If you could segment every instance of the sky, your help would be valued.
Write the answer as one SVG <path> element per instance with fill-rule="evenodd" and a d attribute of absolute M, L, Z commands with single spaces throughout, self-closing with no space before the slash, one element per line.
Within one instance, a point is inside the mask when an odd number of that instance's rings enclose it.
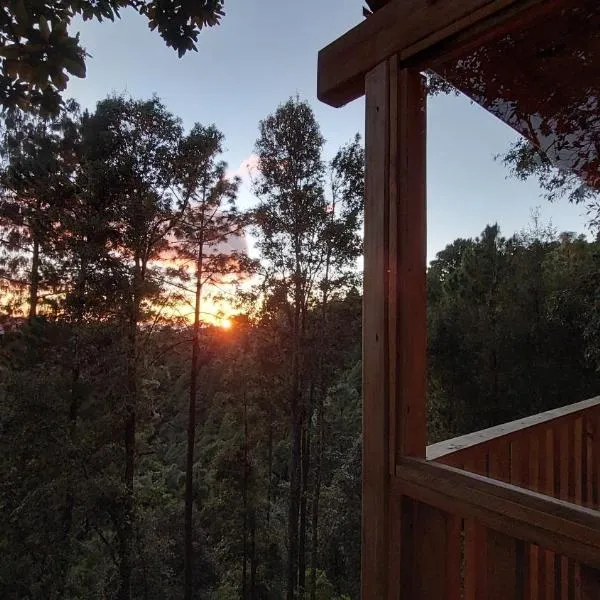
<path fill-rule="evenodd" d="M 246 176 L 240 195 L 240 205 L 246 207 L 254 203 L 245 165 L 251 159 L 260 121 L 291 96 L 298 95 L 313 107 L 326 140 L 325 155 L 330 158 L 340 146 L 364 131 L 364 103 L 362 99 L 338 110 L 319 103 L 316 97 L 317 52 L 363 19 L 360 0 L 226 0 L 227 13 L 220 26 L 200 33 L 197 53 L 191 52 L 180 60 L 174 51 L 166 47 L 156 32 L 150 32 L 144 19 L 129 11 L 123 11 L 121 20 L 114 23 L 77 23 L 83 45 L 89 54 L 86 80 L 72 79 L 66 94 L 91 109 L 97 101 L 112 93 L 124 93 L 136 98 L 160 97 L 170 111 L 181 118 L 187 129 L 197 122 L 216 125 L 225 135 L 226 159 L 232 171 Z M 498 223 L 507 237 L 531 224 L 531 214 L 538 206 L 542 223 L 551 222 L 558 231 L 587 232 L 584 208 L 564 202 L 550 204 L 544 200 L 535 181 L 522 182 L 507 178 L 507 169 L 493 157 L 505 151 L 517 136 L 510 128 L 464 97 L 439 96 L 429 100 L 428 121 L 428 259 L 458 237 L 475 237 L 490 223 Z"/>

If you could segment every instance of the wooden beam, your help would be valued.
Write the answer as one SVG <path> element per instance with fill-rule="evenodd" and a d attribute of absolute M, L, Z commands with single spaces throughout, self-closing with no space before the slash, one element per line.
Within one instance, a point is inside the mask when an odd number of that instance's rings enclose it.
<path fill-rule="evenodd" d="M 410 508 L 404 503 L 390 502 L 390 481 L 394 476 L 396 459 L 405 456 L 425 457 L 426 309 L 425 276 L 425 95 L 422 79 L 418 72 L 398 68 L 398 60 L 393 57 L 371 70 L 366 79 L 366 180 L 364 252 L 363 341 L 363 512 L 362 537 L 362 599 L 397 599 L 400 592 L 400 567 L 405 544 L 411 545 L 410 535 L 405 540 L 406 525 L 412 517 Z"/>
<path fill-rule="evenodd" d="M 362 510 L 362 571 L 361 586 L 363 599 L 387 598 L 387 571 L 389 536 L 389 482 L 390 476 L 388 396 L 388 344 L 387 319 L 388 251 L 387 247 L 389 208 L 388 204 L 389 154 L 389 65 L 385 60 L 366 76 L 366 112 L 365 135 L 366 157 L 364 246 L 363 344 L 363 425 Z"/>
<path fill-rule="evenodd" d="M 381 62 L 396 54 L 402 63 L 454 36 L 460 35 L 484 21 L 493 18 L 490 27 L 498 27 L 501 23 L 500 13 L 506 11 L 506 19 L 515 18 L 520 6 L 525 10 L 542 3 L 550 10 L 556 2 L 548 0 L 391 0 L 388 4 L 319 52 L 319 58 L 317 94 L 320 100 L 332 106 L 341 106 L 363 95 L 365 91 L 365 75 Z M 483 35 L 479 27 L 476 34 Z"/>
<path fill-rule="evenodd" d="M 537 544 L 542 548 L 574 559 L 595 568 L 600 567 L 600 513 L 592 510 L 509 484 L 436 463 L 406 458 L 397 468 L 397 478 L 392 486 L 396 495 L 404 495 L 450 513 L 477 520 L 490 529 L 529 543 Z"/>
<path fill-rule="evenodd" d="M 390 360 L 390 402 L 396 408 L 391 423 L 391 436 L 395 441 L 393 465 L 404 456 L 425 457 L 426 447 L 427 302 L 426 283 L 426 96 L 425 83 L 418 71 L 400 68 L 398 59 L 394 56 L 390 61 L 392 76 L 391 95 L 392 118 L 390 126 L 390 245 L 390 306 L 389 310 Z"/>

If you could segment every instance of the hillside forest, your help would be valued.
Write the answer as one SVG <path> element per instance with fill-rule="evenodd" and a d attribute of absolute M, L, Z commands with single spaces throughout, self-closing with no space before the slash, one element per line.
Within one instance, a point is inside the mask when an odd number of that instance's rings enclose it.
<path fill-rule="evenodd" d="M 188 131 L 158 98 L 142 100 L 112 95 L 88 112 L 69 100 L 53 118 L 9 110 L 2 123 L 0 185 L 0 597 L 9 600 L 192 600 L 346 600 L 359 598 L 361 483 L 361 240 L 365 151 L 358 135 L 327 159 L 319 125 L 309 104 L 295 97 L 274 108 L 258 125 L 252 186 L 255 202 L 249 211 L 237 206 L 240 181 L 222 160 L 226 139 L 214 124 L 196 124 Z M 599 393 L 600 244 L 574 232 L 558 232 L 535 216 L 521 232 L 505 238 L 497 224 L 483 224 L 479 237 L 452 241 L 428 267 L 428 434 L 430 443 L 580 400 Z M 250 237 L 255 251 L 244 251 Z"/>

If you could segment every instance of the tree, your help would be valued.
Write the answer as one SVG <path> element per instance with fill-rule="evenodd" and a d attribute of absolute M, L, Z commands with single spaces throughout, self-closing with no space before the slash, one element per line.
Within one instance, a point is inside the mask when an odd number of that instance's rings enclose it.
<path fill-rule="evenodd" d="M 288 363 L 287 378 L 290 425 L 287 599 L 293 600 L 297 585 L 302 595 L 305 591 L 308 481 L 311 464 L 310 454 L 312 419 L 315 403 L 315 384 L 324 385 L 318 376 L 310 382 L 311 356 L 320 352 L 307 352 L 311 342 L 309 337 L 310 313 L 318 304 L 319 289 L 322 293 L 321 316 L 325 312 L 333 287 L 341 289 L 347 281 L 346 269 L 358 255 L 360 246 L 357 235 L 360 224 L 362 173 L 362 155 L 358 140 L 341 151 L 332 163 L 332 197 L 328 200 L 324 190 L 324 182 L 327 169 L 322 157 L 323 139 L 313 113 L 308 104 L 297 99 L 290 99 L 260 123 L 260 134 L 255 147 L 260 162 L 254 188 L 260 201 L 256 213 L 258 242 L 267 270 L 266 282 L 272 307 L 281 315 L 280 324 L 281 348 Z M 318 347 L 318 336 L 314 341 Z"/>
<path fill-rule="evenodd" d="M 202 296 L 207 284 L 219 284 L 223 278 L 246 273 L 251 265 L 244 255 L 227 248 L 227 244 L 234 238 L 243 235 L 243 228 L 247 221 L 246 215 L 238 213 L 235 203 L 239 179 L 228 180 L 226 176 L 226 164 L 218 159 L 222 151 L 223 136 L 214 126 L 206 127 L 196 124 L 190 133 L 180 144 L 178 162 L 186 206 L 174 229 L 178 259 L 191 262 L 193 273 L 194 312 L 190 372 L 185 494 L 185 521 L 184 525 L 185 547 L 184 599 L 192 600 L 194 587 L 193 548 L 193 511 L 195 498 L 194 481 L 197 401 L 199 371 L 203 361 L 200 342 Z"/>
<path fill-rule="evenodd" d="M 121 314 L 119 321 L 124 331 L 123 348 L 124 386 L 122 390 L 122 406 L 124 459 L 123 472 L 123 493 L 120 503 L 121 509 L 114 519 L 119 541 L 120 577 L 119 600 L 128 600 L 131 596 L 131 579 L 134 551 L 134 480 L 136 449 L 136 420 L 140 390 L 140 349 L 139 326 L 153 310 L 161 290 L 161 276 L 155 262 L 167 246 L 167 235 L 174 225 L 176 201 L 172 192 L 177 183 L 175 161 L 182 132 L 181 124 L 157 99 L 137 101 L 116 97 L 100 102 L 94 114 L 84 116 L 83 141 L 86 149 L 85 164 L 89 170 L 91 190 L 108 204 L 115 220 L 113 227 L 116 236 L 107 251 L 118 256 L 117 267 L 120 286 L 116 291 Z"/>
<path fill-rule="evenodd" d="M 497 226 L 488 226 L 478 239 L 457 240 L 437 255 L 428 272 L 429 315 L 429 433 L 431 441 L 474 431 L 577 401 L 593 393 L 597 380 L 592 358 L 594 345 L 586 341 L 586 327 L 594 329 L 593 304 L 588 301 L 594 297 L 598 279 L 594 272 L 597 262 L 596 245 L 566 234 L 556 236 L 543 230 L 503 239 Z"/>
<path fill-rule="evenodd" d="M 355 261 L 361 253 L 362 248 L 357 232 L 362 222 L 364 190 L 364 152 L 358 134 L 353 141 L 340 149 L 329 165 L 330 201 L 329 220 L 324 233 L 325 255 L 323 269 L 319 279 L 316 314 L 317 348 L 314 365 L 315 393 L 314 407 L 315 419 L 316 454 L 314 458 L 314 475 L 312 505 L 312 535 L 310 555 L 310 599 L 315 600 L 317 591 L 317 575 L 319 540 L 319 508 L 321 484 L 321 470 L 324 448 L 323 405 L 327 394 L 340 368 L 339 359 L 339 347 L 335 344 L 340 338 L 336 323 L 331 321 L 330 300 L 343 290 L 347 290 L 356 280 Z M 308 477 L 304 477 L 303 501 L 306 502 Z M 305 536 L 301 535 L 301 557 Z"/>
<path fill-rule="evenodd" d="M 56 301 L 61 285 L 58 273 L 64 233 L 63 212 L 72 201 L 75 191 L 74 174 L 77 168 L 77 155 L 76 150 L 78 131 L 79 108 L 76 103 L 70 102 L 65 112 L 55 120 L 47 121 L 12 112 L 5 121 L 3 142 L 0 150 L 3 165 L 0 174 L 0 223 L 3 233 L 0 243 L 3 249 L 1 277 L 10 284 L 13 293 L 26 286 L 28 292 L 28 315 L 30 319 L 37 316 L 41 291 L 49 293 L 48 288 L 52 288 L 52 297 Z"/>
<path fill-rule="evenodd" d="M 298 577 L 301 456 L 302 430 L 307 408 L 302 388 L 302 365 L 308 304 L 317 273 L 322 264 L 323 248 L 319 241 L 327 216 L 327 206 L 323 192 L 323 180 L 324 166 L 320 155 L 324 141 L 312 111 L 306 102 L 291 99 L 260 123 L 256 151 L 259 158 L 259 173 L 255 188 L 260 201 L 257 211 L 257 221 L 261 238 L 259 244 L 263 256 L 271 269 L 273 284 L 279 288 L 287 315 L 290 339 L 289 356 L 290 457 L 289 472 L 290 480 L 288 522 L 288 553 L 287 600 L 294 600 Z"/>

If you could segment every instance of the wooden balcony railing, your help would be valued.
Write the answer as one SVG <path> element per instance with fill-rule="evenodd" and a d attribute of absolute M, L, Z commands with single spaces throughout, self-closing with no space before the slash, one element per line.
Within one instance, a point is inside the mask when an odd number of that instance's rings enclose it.
<path fill-rule="evenodd" d="M 427 450 L 427 460 L 405 458 L 396 467 L 393 496 L 402 499 L 403 528 L 400 546 L 414 548 L 410 558 L 402 556 L 403 584 L 406 598 L 462 600 L 508 599 L 535 600 L 600 600 L 600 518 L 599 505 L 600 483 L 600 397 L 430 446 Z M 414 576 L 407 585 L 406 573 L 411 570 Z"/>

